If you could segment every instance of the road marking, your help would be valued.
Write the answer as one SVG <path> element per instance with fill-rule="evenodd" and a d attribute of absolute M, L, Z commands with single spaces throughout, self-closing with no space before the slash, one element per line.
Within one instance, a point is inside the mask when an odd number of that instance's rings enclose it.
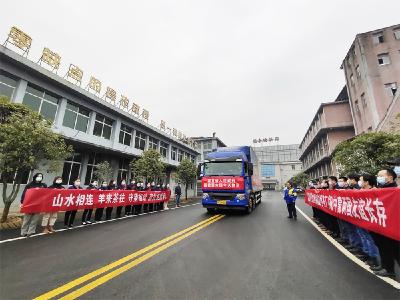
<path fill-rule="evenodd" d="M 172 240 L 187 233 L 192 231 L 194 229 L 198 228 L 223 217 L 223 215 L 216 215 L 203 221 L 193 225 L 172 235 L 134 252 L 124 257 L 105 266 L 91 272 L 83 276 L 69 282 L 57 288 L 39 296 L 34 299 L 50 299 L 67 291 L 89 280 L 125 263 L 139 256 Z"/>
<path fill-rule="evenodd" d="M 329 241 L 341 252 L 347 257 L 355 263 L 361 267 L 368 272 L 372 274 L 376 277 L 384 281 L 390 285 L 397 289 L 400 289 L 400 283 L 393 279 L 386 277 L 382 277 L 375 274 L 373 272 L 366 263 L 356 257 L 333 238 L 322 230 L 313 220 L 309 217 L 296 205 L 297 210 L 301 213 L 306 220 L 313 226 Z"/>
<path fill-rule="evenodd" d="M 153 250 L 123 266 L 101 277 L 78 289 L 60 298 L 60 299 L 65 300 L 70 300 L 75 299 L 116 277 L 153 257 L 159 253 L 165 250 L 183 240 L 204 228 L 221 219 L 225 216 L 220 214 L 218 217 L 179 237 Z"/>
<path fill-rule="evenodd" d="M 122 216 L 124 217 L 112 219 L 110 220 L 98 221 L 95 223 L 90 224 L 86 225 L 81 225 L 75 226 L 72 228 L 68 229 L 64 228 L 56 230 L 54 231 L 57 232 L 69 231 L 90 226 L 94 226 L 100 224 L 112 222 L 124 219 L 137 217 L 156 213 L 160 213 L 169 211 L 173 211 L 177 209 L 180 209 L 193 206 L 200 205 L 200 203 L 196 203 L 192 204 L 186 205 L 183 206 L 170 208 L 158 211 L 149 212 L 136 215 Z M 30 239 L 41 236 L 46 236 L 50 234 L 44 233 L 37 233 L 28 238 L 26 237 L 22 237 L 12 238 L 0 241 L 0 244 L 5 243 L 21 240 Z"/>

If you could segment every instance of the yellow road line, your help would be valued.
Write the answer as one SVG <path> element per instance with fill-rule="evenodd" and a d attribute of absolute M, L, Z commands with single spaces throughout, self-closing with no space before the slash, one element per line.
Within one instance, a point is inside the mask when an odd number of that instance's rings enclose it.
<path fill-rule="evenodd" d="M 83 276 L 69 282 L 68 283 L 34 298 L 36 300 L 50 299 L 67 291 L 87 281 L 112 269 L 153 249 L 161 245 L 174 239 L 179 236 L 188 232 L 196 228 L 197 227 L 209 222 L 220 217 L 220 215 L 216 215 L 203 221 L 193 225 L 185 229 L 165 238 L 146 247 L 132 253 L 118 260 L 98 269 L 91 272 Z"/>
<path fill-rule="evenodd" d="M 221 219 L 225 216 L 221 215 L 216 218 L 175 239 L 153 250 L 125 265 L 113 271 L 106 274 L 95 280 L 72 292 L 59 299 L 67 300 L 75 299 L 103 284 L 112 279 L 133 268 L 143 262 L 151 258 L 161 252 L 174 245 L 197 232 L 204 228 Z"/>

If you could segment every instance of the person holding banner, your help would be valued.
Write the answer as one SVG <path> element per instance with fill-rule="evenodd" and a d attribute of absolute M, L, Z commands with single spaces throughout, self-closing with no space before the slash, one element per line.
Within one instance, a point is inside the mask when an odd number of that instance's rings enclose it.
<path fill-rule="evenodd" d="M 65 212 L 64 221 L 64 225 L 69 229 L 73 227 L 74 220 L 77 212 L 77 210 L 70 210 L 72 211 L 67 211 Z M 80 178 L 77 178 L 74 182 L 74 184 L 67 189 L 81 189 L 83 188 L 79 185 L 81 184 Z"/>
<path fill-rule="evenodd" d="M 57 217 L 57 212 L 54 212 L 50 213 L 45 213 L 43 216 L 42 221 L 43 233 L 51 233 L 55 232 L 55 231 L 53 227 L 56 221 Z M 54 189 L 64 189 L 64 187 L 62 184 L 62 177 L 58 176 L 56 176 L 53 181 L 53 182 L 54 183 L 47 188 Z"/>
<path fill-rule="evenodd" d="M 104 208 L 102 207 L 98 207 L 100 208 L 96 208 L 95 215 L 95 220 L 93 221 L 97 222 L 102 220 Z M 99 186 L 99 190 L 108 190 L 108 186 L 107 181 L 102 181 L 102 183 L 100 187 Z"/>
<path fill-rule="evenodd" d="M 114 180 L 110 180 L 108 187 L 108 190 L 116 190 L 118 189 L 116 183 L 116 181 Z M 107 207 L 106 210 L 106 220 L 110 220 L 112 215 L 113 207 L 111 206 L 112 207 Z"/>
<path fill-rule="evenodd" d="M 375 267 L 371 267 L 371 271 L 372 269 L 376 275 L 387 277 L 395 277 L 395 272 L 394 265 L 395 259 L 400 265 L 400 250 L 399 241 L 390 238 L 382 235 L 376 234 L 372 234 L 373 237 L 379 249 L 381 256 L 381 266 Z M 383 169 L 378 172 L 377 176 L 378 188 L 397 188 L 396 180 L 397 176 L 393 169 Z"/>
<path fill-rule="evenodd" d="M 133 214 L 134 208 L 132 205 L 128 205 L 126 206 L 125 207 L 125 216 L 127 216 Z M 132 178 L 129 185 L 128 183 L 127 190 L 136 190 L 137 188 L 136 181 L 133 179 Z"/>
<path fill-rule="evenodd" d="M 127 186 L 126 181 L 125 179 L 122 179 L 119 184 L 117 188 L 119 190 L 127 190 Z M 122 212 L 123 206 L 118 206 L 116 212 L 116 218 L 121 218 L 122 214 Z"/>
<path fill-rule="evenodd" d="M 35 233 L 36 229 L 37 223 L 40 217 L 40 213 L 26 213 L 24 215 L 21 230 L 21 236 L 28 237 Z M 37 188 L 46 188 L 47 186 L 46 184 L 42 182 L 43 180 L 43 174 L 41 173 L 36 173 L 33 177 L 32 181 L 26 185 L 21 197 L 21 209 L 23 206 L 23 204 L 26 192 L 28 189 Z"/>
<path fill-rule="evenodd" d="M 84 209 L 84 211 L 82 215 L 82 225 L 91 224 L 91 222 L 90 220 L 92 215 L 93 209 Z M 96 180 L 92 180 L 92 181 L 87 188 L 87 190 L 97 190 L 98 188 L 98 181 Z"/>

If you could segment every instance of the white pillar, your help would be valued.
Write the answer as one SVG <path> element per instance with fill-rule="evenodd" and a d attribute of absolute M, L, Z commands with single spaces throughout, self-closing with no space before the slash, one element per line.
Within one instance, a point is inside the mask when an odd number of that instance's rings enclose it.
<path fill-rule="evenodd" d="M 17 84 L 12 97 L 11 102 L 18 103 L 22 103 L 23 101 L 24 95 L 25 95 L 28 83 L 26 80 L 21 79 L 17 81 Z"/>
<path fill-rule="evenodd" d="M 67 104 L 67 100 L 65 98 L 61 98 L 59 101 L 59 103 L 57 111 L 55 118 L 54 123 L 55 128 L 61 128 L 64 117 Z"/>
<path fill-rule="evenodd" d="M 113 129 L 112 136 L 112 140 L 113 146 L 117 144 L 119 141 L 119 134 L 121 127 L 121 119 L 119 118 L 117 118 L 113 124 L 113 126 L 112 131 Z"/>

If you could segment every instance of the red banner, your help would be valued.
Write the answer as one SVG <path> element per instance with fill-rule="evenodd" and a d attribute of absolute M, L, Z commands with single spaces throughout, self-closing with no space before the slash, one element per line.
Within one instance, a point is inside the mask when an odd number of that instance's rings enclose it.
<path fill-rule="evenodd" d="M 305 202 L 309 205 L 317 208 L 329 214 L 358 226 L 391 238 L 396 240 L 400 240 L 400 189 L 396 188 L 387 188 L 383 189 L 355 190 L 306 190 L 305 195 Z"/>
<path fill-rule="evenodd" d="M 207 190 L 243 190 L 244 188 L 244 178 L 242 177 L 224 176 L 220 176 L 216 177 L 203 177 L 202 180 L 202 189 Z"/>
<path fill-rule="evenodd" d="M 84 209 L 89 208 L 114 207 L 118 206 L 137 205 L 170 201 L 171 191 L 144 191 L 122 190 L 114 190 L 110 191 L 98 190 L 54 189 L 34 188 L 27 190 L 21 212 L 24 213 L 31 213 L 52 212 Z"/>

